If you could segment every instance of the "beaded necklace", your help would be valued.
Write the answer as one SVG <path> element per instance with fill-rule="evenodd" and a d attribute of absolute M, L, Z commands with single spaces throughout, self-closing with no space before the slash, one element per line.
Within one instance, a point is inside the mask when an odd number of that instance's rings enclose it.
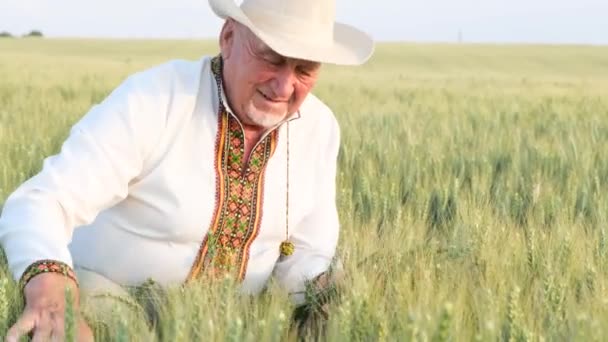
<path fill-rule="evenodd" d="M 280 247 L 280 251 L 282 256 L 289 256 L 294 253 L 295 247 L 293 243 L 289 239 L 289 183 L 290 175 L 289 171 L 290 159 L 290 148 L 289 143 L 290 133 L 289 135 L 290 129 L 289 122 L 287 122 L 286 132 L 287 134 L 286 145 L 286 216 L 285 214 L 286 220 L 285 224 L 286 228 L 286 236 L 285 240 L 281 243 Z"/>

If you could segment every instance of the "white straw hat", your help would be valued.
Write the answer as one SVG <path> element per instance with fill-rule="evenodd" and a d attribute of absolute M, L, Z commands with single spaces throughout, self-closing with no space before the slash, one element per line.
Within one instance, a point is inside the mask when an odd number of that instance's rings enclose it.
<path fill-rule="evenodd" d="M 212 10 L 220 17 L 225 19 L 229 17 L 246 26 L 260 39 L 279 54 L 289 57 L 326 63 L 346 65 L 357 65 L 362 64 L 369 59 L 374 49 L 374 42 L 367 34 L 351 26 L 335 22 L 335 0 L 245 0 L 239 8 L 233 0 L 208 0 Z"/>

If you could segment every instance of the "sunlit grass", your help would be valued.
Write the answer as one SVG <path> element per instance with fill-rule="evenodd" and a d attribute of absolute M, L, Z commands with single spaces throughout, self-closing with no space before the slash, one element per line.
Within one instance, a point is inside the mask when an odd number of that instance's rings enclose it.
<path fill-rule="evenodd" d="M 388 44 L 379 46 L 376 56 L 362 68 L 325 66 L 315 93 L 333 108 L 342 128 L 342 146 L 339 160 L 338 199 L 342 230 L 339 253 L 344 261 L 347 276 L 339 301 L 332 304 L 326 337 L 335 340 L 604 340 L 608 332 L 608 223 L 608 147 L 608 47 L 439 45 Z M 0 204 L 20 183 L 38 171 L 45 156 L 57 152 L 71 125 L 94 103 L 102 99 L 130 73 L 175 58 L 193 59 L 216 52 L 214 43 L 189 41 L 140 41 L 0 40 Z M 157 327 L 147 328 L 143 318 L 119 307 L 109 330 L 98 333 L 116 340 L 144 340 L 152 334 L 160 340 L 279 340 L 296 338 L 289 328 L 292 305 L 282 291 L 273 286 L 259 299 L 235 295 L 235 285 L 229 282 L 170 290 Z M 0 337 L 21 309 L 21 302 L 5 270 L 0 270 Z"/>

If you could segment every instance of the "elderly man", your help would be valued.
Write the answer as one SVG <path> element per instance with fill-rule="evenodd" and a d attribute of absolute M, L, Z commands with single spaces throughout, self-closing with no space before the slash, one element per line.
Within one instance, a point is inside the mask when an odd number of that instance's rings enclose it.
<path fill-rule="evenodd" d="M 62 333 L 64 289 L 69 286 L 75 293 L 120 292 L 122 286 L 138 285 L 150 279 L 164 286 L 182 284 L 205 276 L 232 275 L 241 281 L 243 292 L 259 293 L 272 275 L 292 293 L 301 292 L 305 282 L 326 271 L 335 253 L 339 227 L 335 198 L 335 174 L 340 132 L 331 110 L 309 92 L 316 83 L 322 62 L 351 65 L 364 63 L 372 53 L 373 43 L 365 33 L 334 21 L 334 1 L 322 0 L 247 0 L 239 7 L 230 0 L 209 0 L 215 13 L 226 20 L 220 34 L 220 55 L 195 62 L 174 61 L 131 76 L 73 127 L 59 154 L 47 159 L 41 172 L 18 188 L 6 201 L 0 223 L 0 240 L 15 278 L 21 281 L 26 299 L 26 309 L 7 337 L 11 341 L 31 331 L 40 341 Z M 91 336 L 85 322 L 80 323 L 80 336 Z"/>

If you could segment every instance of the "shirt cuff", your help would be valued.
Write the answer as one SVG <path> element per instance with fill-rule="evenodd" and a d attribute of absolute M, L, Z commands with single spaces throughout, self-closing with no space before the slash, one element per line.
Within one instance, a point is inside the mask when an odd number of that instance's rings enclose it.
<path fill-rule="evenodd" d="M 52 260 L 46 260 L 40 260 L 33 263 L 27 267 L 21 278 L 19 282 L 21 290 L 23 291 L 26 285 L 35 277 L 41 274 L 50 273 L 55 273 L 62 274 L 67 277 L 73 280 L 78 287 L 78 282 L 74 270 L 70 266 L 60 261 Z"/>

